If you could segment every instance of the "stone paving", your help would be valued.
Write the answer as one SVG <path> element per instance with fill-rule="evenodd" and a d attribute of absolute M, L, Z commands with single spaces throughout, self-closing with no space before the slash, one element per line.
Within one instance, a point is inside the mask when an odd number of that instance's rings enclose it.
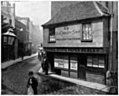
<path fill-rule="evenodd" d="M 6 86 L 8 90 L 6 91 L 8 92 L 2 92 L 2 94 L 6 94 L 9 95 L 13 94 L 18 95 L 23 95 L 27 94 L 27 90 L 26 86 L 28 78 L 28 72 L 31 70 L 35 72 L 39 72 L 37 71 L 41 68 L 41 64 L 37 57 L 33 57 L 33 58 L 20 62 L 11 66 L 6 69 L 7 70 L 2 71 L 2 85 Z M 61 94 L 65 93 L 63 94 L 69 94 L 74 91 L 68 91 L 74 89 L 78 90 L 78 93 L 75 94 L 98 94 L 97 91 L 87 88 L 86 88 L 79 86 L 76 85 L 59 79 L 52 78 L 48 76 L 43 76 L 38 74 L 34 75 L 37 77 L 39 83 L 38 90 L 38 94 L 43 94 L 41 95 L 48 94 L 57 94 L 57 91 L 60 90 L 59 92 L 58 95 L 60 92 L 64 92 Z M 65 91 L 66 92 L 62 91 L 61 90 L 64 89 Z M 66 87 L 67 89 L 67 90 L 65 89 Z"/>
<path fill-rule="evenodd" d="M 37 72 L 40 67 L 40 63 L 37 58 L 38 57 L 34 57 L 34 58 L 29 59 L 31 60 L 26 60 L 22 62 L 20 62 L 16 64 L 11 66 L 4 71 L 2 71 L 2 75 L 1 80 L 2 78 L 2 84 L 3 84 L 8 87 L 8 88 L 13 90 L 18 94 L 26 94 L 27 89 L 26 86 L 28 78 L 28 73 L 32 68 L 32 71 Z"/>
<path fill-rule="evenodd" d="M 26 60 L 22 62 L 20 62 L 11 66 L 6 69 L 7 70 L 2 71 L 2 85 L 6 86 L 7 88 L 7 92 L 2 92 L 2 94 L 8 94 L 8 95 L 12 94 L 19 95 L 23 95 L 27 94 L 27 90 L 26 86 L 28 78 L 28 72 L 31 70 L 35 72 L 39 72 L 37 71 L 39 70 L 41 66 L 40 61 L 36 58 L 38 57 L 33 57 L 35 58 L 32 58 L 28 60 Z M 60 89 L 65 88 L 67 86 L 73 85 L 59 80 L 55 80 L 50 78 L 50 79 L 46 77 L 38 75 L 38 74 L 35 75 L 38 80 L 39 84 L 38 89 L 38 94 L 48 94 L 54 91 L 56 91 Z"/>

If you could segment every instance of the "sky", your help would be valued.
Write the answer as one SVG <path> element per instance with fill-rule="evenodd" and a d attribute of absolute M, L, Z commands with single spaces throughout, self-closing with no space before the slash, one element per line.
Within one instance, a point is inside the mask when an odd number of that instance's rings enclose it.
<path fill-rule="evenodd" d="M 34 25 L 39 25 L 40 27 L 40 29 L 42 29 L 41 25 L 45 23 L 49 20 L 50 20 L 51 16 L 51 1 L 15 1 L 11 3 L 15 3 L 16 10 L 15 11 L 16 16 L 25 17 L 29 17 L 31 21 L 32 21 Z"/>

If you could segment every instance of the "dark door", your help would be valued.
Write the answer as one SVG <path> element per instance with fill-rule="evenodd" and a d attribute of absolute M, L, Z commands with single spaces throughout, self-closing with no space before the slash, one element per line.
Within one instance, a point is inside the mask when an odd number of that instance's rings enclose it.
<path fill-rule="evenodd" d="M 53 53 L 51 53 L 47 52 L 48 62 L 49 60 L 50 65 L 49 66 L 49 70 L 54 71 L 54 57 Z"/>
<path fill-rule="evenodd" d="M 86 80 L 86 70 L 87 58 L 85 55 L 80 55 L 78 59 L 79 59 L 78 62 L 78 76 L 81 80 L 82 79 Z"/>

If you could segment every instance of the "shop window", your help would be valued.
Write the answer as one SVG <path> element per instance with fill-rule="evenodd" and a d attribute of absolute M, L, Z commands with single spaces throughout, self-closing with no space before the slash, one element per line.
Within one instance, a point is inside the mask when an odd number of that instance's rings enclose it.
<path fill-rule="evenodd" d="M 75 56 L 71 56 L 70 59 L 70 69 L 73 70 L 77 70 L 77 64 L 78 66 L 77 57 Z"/>
<path fill-rule="evenodd" d="M 83 24 L 82 27 L 83 31 L 82 29 L 82 41 L 92 41 L 92 30 L 91 23 L 87 24 Z"/>
<path fill-rule="evenodd" d="M 87 59 L 87 66 L 89 67 L 93 67 L 97 68 L 95 67 L 100 68 L 104 68 L 104 63 L 105 65 L 104 58 L 105 57 L 97 56 L 88 56 Z"/>
<path fill-rule="evenodd" d="M 99 57 L 99 66 L 100 68 L 104 68 L 104 63 L 105 65 L 104 58 L 105 57 Z"/>
<path fill-rule="evenodd" d="M 87 61 L 87 66 L 90 66 L 88 67 L 93 66 L 92 63 L 92 56 L 88 56 Z"/>
<path fill-rule="evenodd" d="M 49 31 L 49 42 L 56 42 L 55 35 L 55 28 L 50 28 Z"/>
<path fill-rule="evenodd" d="M 54 58 L 54 67 L 56 68 L 67 69 L 68 71 L 68 56 L 64 56 L 63 54 L 63 56 L 59 55 L 55 55 Z"/>
<path fill-rule="evenodd" d="M 93 58 L 93 67 L 99 67 L 98 62 L 98 57 L 96 56 L 94 57 Z"/>

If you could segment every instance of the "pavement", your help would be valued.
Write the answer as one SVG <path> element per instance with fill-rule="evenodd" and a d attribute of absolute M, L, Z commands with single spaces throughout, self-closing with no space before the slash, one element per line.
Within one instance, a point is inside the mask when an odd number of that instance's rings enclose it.
<path fill-rule="evenodd" d="M 48 73 L 48 75 L 46 75 L 42 72 L 42 68 L 40 68 L 38 72 L 38 74 L 39 74 L 52 77 L 58 79 L 66 81 L 72 83 L 86 87 L 99 90 L 100 91 L 106 92 L 106 94 L 109 90 L 109 86 L 108 86 L 101 84 L 92 82 L 86 81 L 79 79 L 77 79 L 66 77 L 59 75 L 56 74 L 51 72 L 50 70 Z"/>
<path fill-rule="evenodd" d="M 30 57 L 34 56 L 33 55 L 29 57 L 29 59 L 26 60 L 25 58 L 22 62 L 19 62 L 15 64 L 12 64 L 14 65 L 8 67 L 8 68 L 5 69 L 7 70 L 2 70 L 1 75 L 2 75 L 1 79 L 2 83 L 1 81 L 2 85 L 1 94 L 9 94 L 7 95 L 14 94 L 18 94 L 18 95 L 22 94 L 26 94 L 27 90 L 26 85 L 29 77 L 28 76 L 29 71 L 31 71 L 31 70 L 35 73 L 39 71 L 37 70 L 39 70 L 41 66 L 40 62 L 37 57 L 38 56 L 36 56 L 32 58 L 31 59 Z M 37 74 L 36 73 L 36 78 L 38 75 L 38 80 L 40 83 L 41 79 L 40 76 Z"/>
<path fill-rule="evenodd" d="M 46 76 L 51 76 L 49 77 L 55 78 L 60 80 L 69 82 L 79 85 L 90 88 L 100 90 L 98 91 L 108 92 L 109 88 L 108 86 L 102 84 L 91 82 L 78 79 L 77 79 L 66 77 L 59 75 L 56 74 L 50 71 L 49 72 L 48 71 L 49 75 L 45 75 L 42 71 L 42 70 L 41 66 L 39 69 L 39 64 L 33 67 L 32 66 L 31 69 L 28 70 L 37 70 L 38 73 Z M 1 65 L 2 69 L 4 69 L 8 67 L 13 64 L 17 64 L 15 63 L 20 62 L 23 60 L 21 58 L 17 58 L 19 59 L 9 61 L 7 62 L 2 63 Z M 37 52 L 36 54 L 34 54 L 30 56 L 26 56 L 25 55 L 24 60 L 37 56 Z M 33 62 L 35 65 L 36 61 L 32 61 L 31 64 L 31 67 L 32 65 Z M 18 73 L 22 74 L 19 72 L 18 72 Z M 19 66 L 21 66 L 20 64 Z M 24 67 L 25 69 L 25 66 Z"/>
<path fill-rule="evenodd" d="M 12 65 L 22 61 L 22 59 L 23 58 L 19 58 L 17 59 L 8 61 L 1 63 L 1 68 L 4 69 Z M 24 59 L 23 60 L 24 60 L 37 56 L 38 53 L 34 53 L 36 54 L 33 54 L 29 56 L 24 56 Z"/>

